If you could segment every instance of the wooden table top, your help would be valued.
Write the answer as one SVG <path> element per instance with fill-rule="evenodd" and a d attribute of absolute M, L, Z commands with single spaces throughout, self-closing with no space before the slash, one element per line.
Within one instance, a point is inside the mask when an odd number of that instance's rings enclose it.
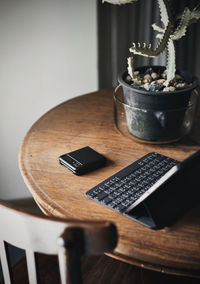
<path fill-rule="evenodd" d="M 136 265 L 167 273 L 200 276 L 200 210 L 198 206 L 192 209 L 173 226 L 159 230 L 151 230 L 100 204 L 91 200 L 85 196 L 85 192 L 121 169 L 149 152 L 155 151 L 181 161 L 199 149 L 200 144 L 199 119 L 190 135 L 178 142 L 166 145 L 158 145 L 142 144 L 124 136 L 116 129 L 113 118 L 113 89 L 106 89 L 97 92 L 84 95 L 62 103 L 42 116 L 30 129 L 24 139 L 20 151 L 19 165 L 24 180 L 37 203 L 46 214 L 51 215 L 84 220 L 110 220 L 116 224 L 119 236 L 117 248 L 111 256 Z M 82 176 L 77 176 L 58 163 L 58 156 L 85 146 L 89 146 L 105 156 L 108 160 L 107 166 L 89 173 Z"/>

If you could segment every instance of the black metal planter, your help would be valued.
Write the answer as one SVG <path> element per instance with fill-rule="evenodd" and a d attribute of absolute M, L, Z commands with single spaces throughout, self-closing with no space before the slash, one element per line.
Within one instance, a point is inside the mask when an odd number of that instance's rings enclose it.
<path fill-rule="evenodd" d="M 189 132 L 192 126 L 194 120 L 198 99 L 198 95 L 194 91 L 198 85 L 198 79 L 187 72 L 181 71 L 178 73 L 188 81 L 186 82 L 191 82 L 191 86 L 183 89 L 172 92 L 165 92 L 161 91 L 155 92 L 151 92 L 141 88 L 132 86 L 125 82 L 127 72 L 122 73 L 118 78 L 119 82 L 122 87 L 124 96 L 124 105 L 128 130 L 134 136 L 148 142 L 170 142 L 178 140 Z M 164 69 L 164 67 L 158 66 L 151 66 L 155 72 Z M 144 66 L 136 70 L 143 71 L 149 67 Z"/>

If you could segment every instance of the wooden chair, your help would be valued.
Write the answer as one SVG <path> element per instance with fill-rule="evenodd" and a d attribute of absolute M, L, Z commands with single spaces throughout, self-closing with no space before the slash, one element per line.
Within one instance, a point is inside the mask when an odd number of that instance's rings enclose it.
<path fill-rule="evenodd" d="M 25 250 L 26 259 L 29 283 L 38 283 L 38 264 L 39 262 L 36 256 L 39 253 L 49 255 L 57 255 L 58 260 L 61 283 L 81 283 L 81 266 L 80 257 L 83 256 L 96 255 L 111 251 L 115 248 L 117 241 L 117 232 L 115 226 L 109 222 L 105 222 L 101 221 L 97 222 L 69 220 L 43 216 L 25 212 L 14 208 L 4 202 L 0 201 L 0 252 L 2 269 L 5 283 L 8 284 L 13 283 L 12 280 L 11 268 L 8 259 L 8 244 L 18 247 Z M 56 284 L 59 282 L 51 282 Z M 53 270 L 54 266 L 50 269 Z"/>
<path fill-rule="evenodd" d="M 29 213 L 12 207 L 10 204 L 0 201 L 0 254 L 5 284 L 15 283 L 16 284 L 38 283 L 45 284 L 56 284 L 60 283 L 75 284 L 81 284 L 83 278 L 83 284 L 135 284 L 151 284 L 156 283 L 168 284 L 172 283 L 181 284 L 195 284 L 199 283 L 199 279 L 193 279 L 171 275 L 145 270 L 126 263 L 121 262 L 102 254 L 111 251 L 115 248 L 117 240 L 117 232 L 115 226 L 108 222 L 87 222 L 46 217 L 38 214 Z M 9 244 L 21 248 L 25 250 L 26 258 L 22 258 L 12 269 L 8 258 L 9 254 Z"/>

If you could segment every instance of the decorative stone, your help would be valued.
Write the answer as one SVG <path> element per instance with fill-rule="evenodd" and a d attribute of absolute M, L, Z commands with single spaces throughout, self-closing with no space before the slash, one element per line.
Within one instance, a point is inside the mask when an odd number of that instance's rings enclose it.
<path fill-rule="evenodd" d="M 161 75 L 162 78 L 166 79 L 167 78 L 166 69 Z"/>
<path fill-rule="evenodd" d="M 132 79 L 130 75 L 127 75 L 125 79 L 126 82 L 129 83 L 133 80 Z"/>
<path fill-rule="evenodd" d="M 150 87 L 150 91 L 156 92 L 162 90 L 163 86 L 164 85 L 158 84 L 152 84 Z"/>
<path fill-rule="evenodd" d="M 145 83 L 149 83 L 153 80 L 152 79 L 151 75 L 147 74 L 144 76 L 144 78 L 143 82 Z"/>
<path fill-rule="evenodd" d="M 167 86 L 169 87 L 166 87 L 162 90 L 165 92 L 171 92 L 175 91 L 175 87 L 171 86 Z"/>
<path fill-rule="evenodd" d="M 145 83 L 144 86 L 144 90 L 145 88 L 148 92 L 150 89 L 151 85 L 149 83 Z"/>
<path fill-rule="evenodd" d="M 165 80 L 166 79 L 157 79 L 159 80 L 155 81 L 156 83 L 160 84 L 164 84 Z"/>
<path fill-rule="evenodd" d="M 180 89 L 185 87 L 186 85 L 186 83 L 177 83 L 176 86 L 177 89 Z"/>
<path fill-rule="evenodd" d="M 141 73 L 139 71 L 134 71 L 134 76 L 137 76 Z"/>
<path fill-rule="evenodd" d="M 136 78 L 137 79 L 134 79 L 133 85 L 136 86 L 141 86 L 142 82 Z"/>
<path fill-rule="evenodd" d="M 155 80 L 159 78 L 159 77 L 158 73 L 154 72 L 150 74 L 152 75 L 151 76 L 153 80 Z"/>
<path fill-rule="evenodd" d="M 143 81 L 143 77 L 139 75 L 136 77 L 136 80 L 141 81 Z"/>
<path fill-rule="evenodd" d="M 145 76 L 144 74 L 144 79 L 152 79 L 151 75 L 150 74 L 146 74 Z"/>

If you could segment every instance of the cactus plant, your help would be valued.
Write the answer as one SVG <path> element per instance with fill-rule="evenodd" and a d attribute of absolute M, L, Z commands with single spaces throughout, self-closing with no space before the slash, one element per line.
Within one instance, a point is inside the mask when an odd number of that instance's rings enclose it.
<path fill-rule="evenodd" d="M 176 66 L 175 47 L 174 42 L 185 36 L 188 26 L 196 22 L 200 19 L 200 4 L 191 11 L 187 6 L 181 14 L 177 16 L 173 16 L 171 5 L 171 0 L 157 0 L 160 11 L 160 14 L 162 25 L 155 23 L 152 26 L 155 31 L 158 32 L 156 37 L 159 39 L 159 42 L 155 49 L 152 48 L 151 44 L 143 43 L 133 43 L 132 47 L 129 48 L 131 53 L 147 57 L 154 57 L 160 54 L 166 49 L 167 51 L 167 64 L 166 69 L 167 79 L 164 84 L 168 86 L 170 81 L 175 78 Z M 132 77 L 133 81 L 137 80 L 134 76 L 133 58 L 131 56 L 128 60 L 128 74 Z M 108 2 L 114 4 L 125 4 L 138 0 L 105 0 L 102 2 Z"/>

